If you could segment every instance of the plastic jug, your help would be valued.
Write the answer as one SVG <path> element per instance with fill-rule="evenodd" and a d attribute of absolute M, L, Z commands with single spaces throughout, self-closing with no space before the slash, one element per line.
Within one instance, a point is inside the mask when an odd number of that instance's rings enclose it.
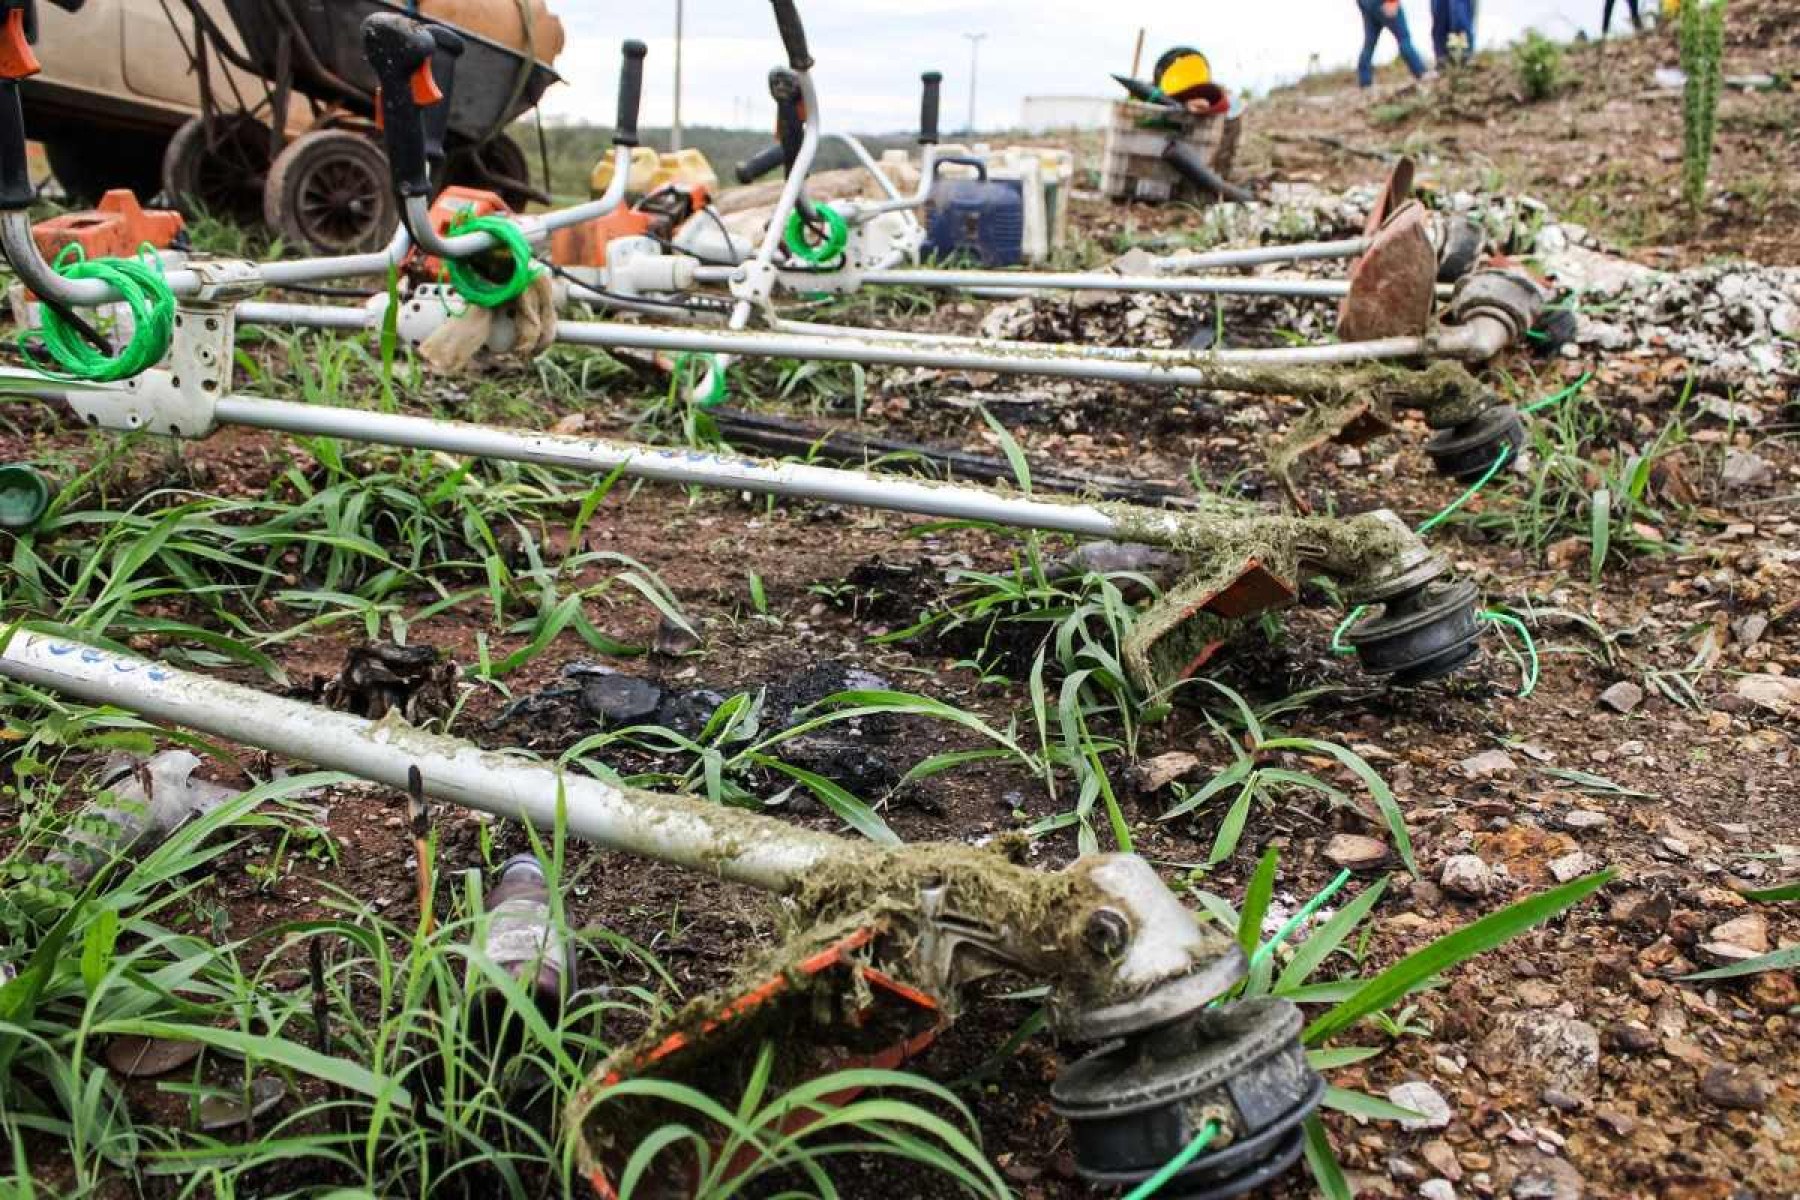
<path fill-rule="evenodd" d="M 704 189 L 710 194 L 718 194 L 719 183 L 716 173 L 703 153 L 694 147 L 675 152 L 658 152 L 649 147 L 637 146 L 632 149 L 630 173 L 627 185 L 627 196 L 633 199 L 647 195 L 669 184 L 680 184 L 692 189 Z M 613 179 L 613 160 L 609 153 L 597 163 L 590 176 L 590 193 L 597 198 L 606 192 Z"/>
<path fill-rule="evenodd" d="M 972 257 L 984 268 L 1019 265 L 1024 254 L 1025 230 L 1024 183 L 1018 179 L 990 179 L 985 161 L 977 158 L 947 158 L 934 165 L 934 179 L 925 207 L 926 236 L 921 252 L 928 258 Z M 948 162 L 975 167 L 976 179 L 937 177 L 937 169 Z"/>

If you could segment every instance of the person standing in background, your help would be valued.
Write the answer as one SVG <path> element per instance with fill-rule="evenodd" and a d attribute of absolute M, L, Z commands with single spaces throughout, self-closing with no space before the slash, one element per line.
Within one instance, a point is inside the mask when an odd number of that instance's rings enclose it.
<path fill-rule="evenodd" d="M 1609 31 L 1615 5 L 1615 0 L 1605 0 L 1600 35 L 1603 40 Z M 1633 30 L 1642 30 L 1642 25 L 1638 0 L 1625 0 Z"/>
<path fill-rule="evenodd" d="M 1400 56 L 1414 78 L 1430 82 L 1437 74 L 1427 68 L 1412 42 L 1400 0 L 1357 0 L 1364 27 L 1364 40 L 1357 66 L 1358 83 L 1363 88 L 1369 88 L 1373 82 L 1373 56 L 1383 29 L 1391 32 L 1396 42 Z"/>
<path fill-rule="evenodd" d="M 1466 61 L 1475 52 L 1475 0 L 1431 0 L 1432 40 L 1436 65 L 1440 70 Z"/>

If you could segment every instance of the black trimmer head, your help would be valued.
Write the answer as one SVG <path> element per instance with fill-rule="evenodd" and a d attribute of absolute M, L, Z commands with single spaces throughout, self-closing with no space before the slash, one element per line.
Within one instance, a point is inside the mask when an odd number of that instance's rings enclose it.
<path fill-rule="evenodd" d="M 1526 434 L 1520 412 L 1512 405 L 1495 405 L 1470 420 L 1439 431 L 1427 443 L 1425 449 L 1438 472 L 1465 483 L 1472 482 L 1488 471 L 1504 449 L 1509 448 L 1514 458 L 1525 446 Z"/>
<path fill-rule="evenodd" d="M 1156 1173 L 1213 1123 L 1218 1131 L 1194 1161 L 1171 1178 L 1161 1194 L 1190 1200 L 1220 1200 L 1260 1188 L 1293 1165 L 1303 1152 L 1301 1122 L 1316 1109 L 1324 1093 L 1324 1081 L 1307 1065 L 1300 1037 L 1302 1019 L 1299 1010 L 1287 1000 L 1268 997 L 1205 1010 L 1183 1020 L 1103 1047 L 1071 1064 L 1052 1085 L 1052 1107 L 1070 1123 L 1077 1169 L 1092 1184 L 1130 1188 Z"/>
<path fill-rule="evenodd" d="M 1448 578 L 1449 563 L 1419 543 L 1397 556 L 1385 571 L 1346 592 L 1347 603 L 1381 610 L 1353 624 L 1344 639 L 1356 652 L 1364 672 L 1391 676 L 1395 683 L 1408 685 L 1447 675 L 1476 656 L 1479 650 L 1479 595 L 1474 583 Z"/>

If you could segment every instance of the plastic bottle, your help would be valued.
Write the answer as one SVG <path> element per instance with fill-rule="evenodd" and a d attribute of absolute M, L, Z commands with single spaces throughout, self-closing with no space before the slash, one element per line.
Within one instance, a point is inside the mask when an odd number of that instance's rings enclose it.
<path fill-rule="evenodd" d="M 554 931 L 546 873 L 534 855 L 524 854 L 512 858 L 502 865 L 498 884 L 487 895 L 485 905 L 489 918 L 482 950 L 490 961 L 527 986 L 542 1010 L 552 1012 L 559 1008 L 568 988 L 574 986 L 574 972 L 570 949 Z"/>

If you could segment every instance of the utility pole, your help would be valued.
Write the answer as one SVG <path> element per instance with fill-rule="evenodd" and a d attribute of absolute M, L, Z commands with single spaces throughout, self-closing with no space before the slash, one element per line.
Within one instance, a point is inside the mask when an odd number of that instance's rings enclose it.
<path fill-rule="evenodd" d="M 968 111 L 966 131 L 971 134 L 975 132 L 978 67 L 978 52 L 980 42 L 988 36 L 985 32 L 962 34 L 971 44 L 971 60 Z"/>
<path fill-rule="evenodd" d="M 674 94 L 670 146 L 671 151 L 679 152 L 682 148 L 682 119 L 681 115 L 684 0 L 675 0 Z"/>

